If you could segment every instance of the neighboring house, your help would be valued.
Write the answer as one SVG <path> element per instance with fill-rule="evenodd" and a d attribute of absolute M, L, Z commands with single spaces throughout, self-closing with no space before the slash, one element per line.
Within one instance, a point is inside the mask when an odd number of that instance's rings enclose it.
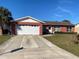
<path fill-rule="evenodd" d="M 38 35 L 47 34 L 55 32 L 74 32 L 74 25 L 70 23 L 66 22 L 44 22 L 29 16 L 25 17 L 19 18 L 14 21 L 11 22 L 11 30 L 10 30 L 12 34 L 19 35 Z"/>
<path fill-rule="evenodd" d="M 78 35 L 79 33 L 79 24 L 76 24 L 75 27 L 75 33 L 76 31 Z"/>
<path fill-rule="evenodd" d="M 11 34 L 10 27 L 11 26 L 4 25 L 3 30 L 1 26 L 0 27 L 0 35 L 5 34 Z"/>

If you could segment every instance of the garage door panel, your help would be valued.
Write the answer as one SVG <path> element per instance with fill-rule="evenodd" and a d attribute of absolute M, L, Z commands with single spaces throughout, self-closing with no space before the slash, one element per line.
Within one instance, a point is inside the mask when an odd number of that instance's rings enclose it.
<path fill-rule="evenodd" d="M 20 26 L 18 27 L 22 29 L 19 30 L 17 26 L 17 34 L 20 35 L 39 35 L 40 34 L 39 31 L 39 26 Z"/>

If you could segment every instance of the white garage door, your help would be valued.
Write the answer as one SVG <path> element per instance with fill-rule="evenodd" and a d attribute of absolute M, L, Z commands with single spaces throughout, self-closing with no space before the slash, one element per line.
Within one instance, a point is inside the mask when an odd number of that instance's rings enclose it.
<path fill-rule="evenodd" d="M 18 30 L 16 30 L 18 35 L 39 35 L 40 34 L 39 30 L 39 26 L 36 26 L 32 25 L 34 26 L 30 25 L 19 25 L 15 28 Z"/>

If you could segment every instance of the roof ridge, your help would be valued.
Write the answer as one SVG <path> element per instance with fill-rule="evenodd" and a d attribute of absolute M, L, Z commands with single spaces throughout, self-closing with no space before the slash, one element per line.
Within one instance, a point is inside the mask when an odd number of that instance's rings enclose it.
<path fill-rule="evenodd" d="M 42 21 L 30 16 L 26 16 L 24 17 L 23 17 L 15 19 L 15 21 L 17 21 L 21 19 L 28 18 L 30 18 L 40 22 L 44 23 L 46 22 Z"/>

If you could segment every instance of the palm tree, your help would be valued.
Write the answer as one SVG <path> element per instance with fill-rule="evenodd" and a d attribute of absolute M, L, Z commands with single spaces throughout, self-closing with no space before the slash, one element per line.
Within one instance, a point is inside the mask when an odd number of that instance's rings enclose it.
<path fill-rule="evenodd" d="M 10 23 L 12 20 L 13 20 L 11 12 L 7 9 L 3 7 L 0 7 L 0 24 L 2 31 L 3 34 L 5 34 L 5 32 L 8 32 L 7 34 L 8 34 L 10 30 L 10 26 L 11 28 Z M 9 30 L 9 31 L 8 31 L 8 30 Z"/>

